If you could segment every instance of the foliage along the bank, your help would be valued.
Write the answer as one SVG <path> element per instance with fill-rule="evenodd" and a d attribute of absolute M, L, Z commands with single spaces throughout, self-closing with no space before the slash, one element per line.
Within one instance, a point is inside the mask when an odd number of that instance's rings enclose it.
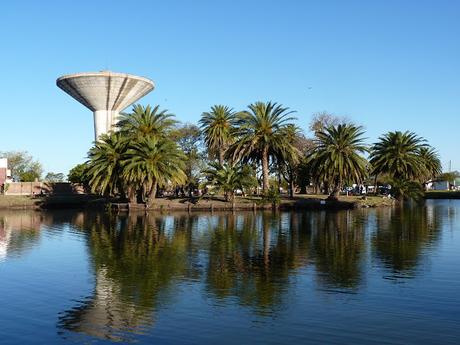
<path fill-rule="evenodd" d="M 273 199 L 273 181 L 278 188 L 286 184 L 291 198 L 296 188 L 305 193 L 308 186 L 313 185 L 315 190 L 329 194 L 331 199 L 337 199 L 344 187 L 354 184 L 377 183 L 389 183 L 394 186 L 393 193 L 398 199 L 417 198 L 421 195 L 423 184 L 441 174 L 441 165 L 438 154 L 424 139 L 411 132 L 390 132 L 383 135 L 371 146 L 365 144 L 363 128 L 324 112 L 315 116 L 310 126 L 315 135 L 308 139 L 294 123 L 293 111 L 275 102 L 257 102 L 249 105 L 247 110 L 238 112 L 227 106 L 217 105 L 203 114 L 198 126 L 178 123 L 168 111 L 156 107 L 135 105 L 131 114 L 123 114 L 116 131 L 101 136 L 88 153 L 88 160 L 85 165 L 75 167 L 69 175 L 69 181 L 86 183 L 93 192 L 109 197 L 119 197 L 134 202 L 143 201 L 150 208 L 158 195 L 165 191 L 177 196 L 192 196 L 197 189 L 223 194 L 226 201 L 233 201 L 237 190 L 249 194 L 259 193 L 260 185 L 262 194 Z"/>

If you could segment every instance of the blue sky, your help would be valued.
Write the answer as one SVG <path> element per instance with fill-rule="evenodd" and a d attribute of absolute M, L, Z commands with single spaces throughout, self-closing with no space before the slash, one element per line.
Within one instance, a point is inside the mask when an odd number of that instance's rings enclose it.
<path fill-rule="evenodd" d="M 225 104 L 241 110 L 256 100 L 271 100 L 279 102 L 297 111 L 298 123 L 305 130 L 313 113 L 324 110 L 347 117 L 366 128 L 369 143 L 373 142 L 383 133 L 390 130 L 411 130 L 428 139 L 439 151 L 446 169 L 450 159 L 454 169 L 460 169 L 459 143 L 460 117 L 460 1 L 363 1 L 184 1 L 10 1 L 2 3 L 0 10 L 0 114 L 1 118 L 0 150 L 27 150 L 43 163 L 46 171 L 63 172 L 84 160 L 93 139 L 93 122 L 91 112 L 56 87 L 55 79 L 64 74 L 107 69 L 145 76 L 155 81 L 156 89 L 141 100 L 142 104 L 158 104 L 174 113 L 180 121 L 194 122 L 214 104 Z"/>

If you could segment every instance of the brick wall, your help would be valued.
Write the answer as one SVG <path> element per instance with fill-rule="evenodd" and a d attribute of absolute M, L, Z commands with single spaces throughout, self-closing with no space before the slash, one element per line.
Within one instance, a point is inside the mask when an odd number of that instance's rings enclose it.
<path fill-rule="evenodd" d="M 65 183 L 58 183 L 36 182 L 13 182 L 8 184 L 8 186 L 5 195 L 30 195 L 53 194 L 65 195 L 76 194 L 84 194 L 84 190 L 83 187 L 77 184 Z"/>
<path fill-rule="evenodd" d="M 7 168 L 4 168 L 0 167 L 0 186 L 2 186 L 6 179 L 6 176 Z"/>

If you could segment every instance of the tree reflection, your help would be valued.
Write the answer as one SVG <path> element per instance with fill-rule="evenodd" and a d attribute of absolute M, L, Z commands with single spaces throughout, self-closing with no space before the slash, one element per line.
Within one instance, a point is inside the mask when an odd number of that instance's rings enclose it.
<path fill-rule="evenodd" d="M 309 224 L 312 235 L 313 250 L 315 257 L 316 271 L 318 272 L 319 282 L 329 288 L 357 288 L 361 282 L 362 276 L 362 271 L 361 262 L 364 255 L 365 247 L 363 222 L 356 211 L 340 211 L 338 212 L 321 212 L 312 214 L 311 220 Z"/>
<path fill-rule="evenodd" d="M 415 206 L 407 206 L 402 208 L 397 208 L 377 210 L 377 230 L 372 239 L 372 245 L 378 258 L 394 273 L 399 274 L 414 274 L 424 248 L 437 240 L 439 234 L 440 224 L 440 217 L 436 208 Z"/>
<path fill-rule="evenodd" d="M 82 228 L 87 230 L 88 248 L 95 274 L 95 288 L 92 296 L 86 299 L 74 308 L 63 313 L 59 319 L 59 328 L 79 332 L 97 337 L 113 340 L 129 340 L 129 333 L 137 333 L 154 323 L 153 312 L 163 303 L 170 301 L 175 285 L 175 278 L 195 275 L 189 251 L 190 225 L 191 218 L 176 217 L 171 225 L 172 229 L 167 229 L 166 218 L 162 217 L 132 215 L 128 217 L 118 218 L 96 214 L 86 217 Z M 186 222 L 189 226 L 182 226 Z"/>
<path fill-rule="evenodd" d="M 294 214 L 284 214 L 284 220 L 279 214 L 261 213 L 255 214 L 248 213 L 237 216 L 230 214 L 221 216 L 218 223 L 211 230 L 211 237 L 209 243 L 209 255 L 206 273 L 206 287 L 208 292 L 217 299 L 223 299 L 227 297 L 236 297 L 241 305 L 248 306 L 262 314 L 270 313 L 282 304 L 282 298 L 288 289 L 290 275 L 296 272 L 298 268 L 306 265 L 308 257 L 308 239 L 305 233 L 301 232 L 298 223 L 298 216 Z"/>
<path fill-rule="evenodd" d="M 95 279 L 95 287 L 91 296 L 81 301 L 72 309 L 61 313 L 58 325 L 61 331 L 69 330 L 111 340 L 128 341 L 133 333 L 142 332 L 154 324 L 155 316 L 162 306 L 172 304 L 182 282 L 201 284 L 208 298 L 218 305 L 237 304 L 261 316 L 271 315 L 288 305 L 287 300 L 299 273 L 303 274 L 311 262 L 320 288 L 356 290 L 362 285 L 365 259 L 373 254 L 396 272 L 415 269 L 423 248 L 436 238 L 439 227 L 436 208 L 417 208 L 286 213 L 258 212 L 229 213 L 198 215 L 185 213 L 168 216 L 151 214 L 147 215 L 111 216 L 100 213 L 75 214 L 70 221 L 84 232 Z M 366 243 L 366 232 L 371 232 L 371 241 Z M 376 228 L 373 233 L 369 229 L 374 219 Z M 373 251 L 367 250 L 370 243 Z M 65 217 L 55 220 L 65 221 Z"/>

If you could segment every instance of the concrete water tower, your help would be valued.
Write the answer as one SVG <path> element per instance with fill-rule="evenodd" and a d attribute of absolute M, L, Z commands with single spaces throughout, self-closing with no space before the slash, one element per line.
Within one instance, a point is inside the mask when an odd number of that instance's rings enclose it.
<path fill-rule="evenodd" d="M 128 74 L 116 73 L 109 71 L 102 71 L 100 72 L 94 72 L 65 75 L 57 79 L 56 84 L 60 88 L 88 108 L 94 113 L 94 123 L 95 139 L 97 140 L 100 135 L 109 131 L 115 126 L 118 121 L 119 113 L 129 106 L 154 89 L 154 83 L 149 79 Z"/>

